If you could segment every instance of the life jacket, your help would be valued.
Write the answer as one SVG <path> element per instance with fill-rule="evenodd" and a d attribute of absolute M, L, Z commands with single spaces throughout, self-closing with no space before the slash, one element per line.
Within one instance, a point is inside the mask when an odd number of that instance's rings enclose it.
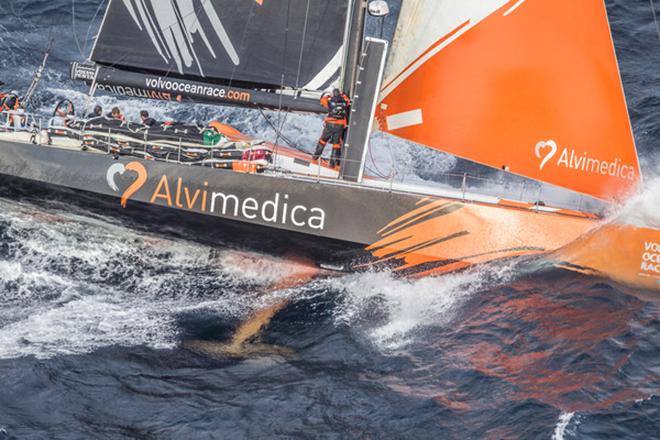
<path fill-rule="evenodd" d="M 328 115 L 325 119 L 326 123 L 342 125 L 346 126 L 348 118 L 350 105 L 350 99 L 344 93 L 336 97 L 325 96 L 321 98 L 321 104 L 329 110 Z"/>
<path fill-rule="evenodd" d="M 124 122 L 125 120 L 125 118 L 123 114 L 121 113 L 117 116 L 116 117 L 112 115 L 112 112 L 106 114 L 106 118 L 111 119 L 115 119 Z"/>
<path fill-rule="evenodd" d="M 7 111 L 18 110 L 20 107 L 20 101 L 18 96 L 11 94 L 6 94 L 0 103 L 0 111 Z"/>

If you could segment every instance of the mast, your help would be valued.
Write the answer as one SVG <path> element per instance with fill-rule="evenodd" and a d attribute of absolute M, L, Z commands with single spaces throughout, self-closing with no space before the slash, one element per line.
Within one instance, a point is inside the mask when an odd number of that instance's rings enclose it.
<path fill-rule="evenodd" d="M 374 16 L 383 17 L 389 14 L 389 8 L 386 3 L 377 1 L 369 2 L 362 0 L 355 0 L 352 4 L 352 18 L 348 26 L 349 34 L 345 44 L 347 48 L 342 88 L 352 99 L 351 112 L 342 153 L 342 164 L 340 174 L 341 179 L 353 182 L 360 182 L 363 177 L 367 152 L 384 72 L 388 46 L 387 41 L 373 38 L 365 38 L 367 11 Z"/>
<path fill-rule="evenodd" d="M 361 50 L 363 45 L 366 25 L 367 9 L 368 4 L 366 0 L 351 0 L 349 10 L 349 18 L 347 22 L 346 33 L 344 41 L 344 53 L 343 68 L 341 82 L 341 90 L 353 99 L 354 95 Z"/>
<path fill-rule="evenodd" d="M 360 55 L 355 85 L 355 92 L 352 104 L 350 121 L 342 155 L 342 166 L 340 176 L 343 180 L 354 182 L 360 182 L 363 177 L 367 151 L 383 77 L 388 45 L 387 41 L 367 37 L 363 50 Z"/>

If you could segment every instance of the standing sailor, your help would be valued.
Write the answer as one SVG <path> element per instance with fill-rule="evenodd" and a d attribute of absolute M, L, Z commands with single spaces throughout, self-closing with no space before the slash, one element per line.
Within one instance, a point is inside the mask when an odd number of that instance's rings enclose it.
<path fill-rule="evenodd" d="M 330 164 L 332 167 L 340 165 L 342 147 L 344 135 L 348 122 L 349 111 L 351 103 L 349 97 L 338 89 L 334 89 L 332 95 L 324 94 L 321 99 L 321 105 L 329 110 L 325 122 L 323 132 L 315 152 L 313 156 L 313 160 L 318 160 L 321 156 L 326 145 L 330 142 L 332 146 L 332 154 Z"/>

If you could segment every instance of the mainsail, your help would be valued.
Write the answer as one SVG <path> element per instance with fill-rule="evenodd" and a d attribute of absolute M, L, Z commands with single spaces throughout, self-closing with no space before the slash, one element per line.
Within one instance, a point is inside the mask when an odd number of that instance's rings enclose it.
<path fill-rule="evenodd" d="M 241 82 L 315 90 L 322 88 L 338 78 L 348 5 L 348 0 L 277 0 L 111 0 L 90 59 L 99 63 L 222 81 L 234 80 Z"/>
<path fill-rule="evenodd" d="M 607 200 L 622 197 L 636 187 L 641 176 L 604 3 L 600 0 L 406 0 L 403 4 L 382 93 L 378 116 L 379 128 L 394 135 L 474 161 Z"/>
<path fill-rule="evenodd" d="M 110 0 L 102 25 L 91 54 L 92 64 L 75 64 L 72 70 L 72 77 L 92 83 L 89 71 L 97 66 L 100 70 L 94 75 L 99 86 L 117 90 L 130 90 L 127 94 L 169 96 L 181 100 L 186 99 L 211 102 L 273 107 L 273 102 L 292 110 L 321 111 L 317 96 L 306 100 L 305 93 L 325 90 L 338 82 L 341 72 L 346 25 L 349 11 L 349 0 Z M 278 97 L 268 97 L 255 91 L 272 91 Z M 240 99 L 227 99 L 237 95 Z M 136 75 L 146 75 L 141 80 Z"/>

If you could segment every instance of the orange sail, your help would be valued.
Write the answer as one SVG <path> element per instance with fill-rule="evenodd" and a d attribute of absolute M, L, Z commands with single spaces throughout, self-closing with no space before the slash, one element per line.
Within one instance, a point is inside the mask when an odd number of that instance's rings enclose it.
<path fill-rule="evenodd" d="M 635 189 L 640 180 L 640 169 L 603 0 L 417 0 L 406 0 L 403 5 L 377 116 L 380 129 L 400 137 L 483 164 L 607 200 L 621 199 Z"/>

